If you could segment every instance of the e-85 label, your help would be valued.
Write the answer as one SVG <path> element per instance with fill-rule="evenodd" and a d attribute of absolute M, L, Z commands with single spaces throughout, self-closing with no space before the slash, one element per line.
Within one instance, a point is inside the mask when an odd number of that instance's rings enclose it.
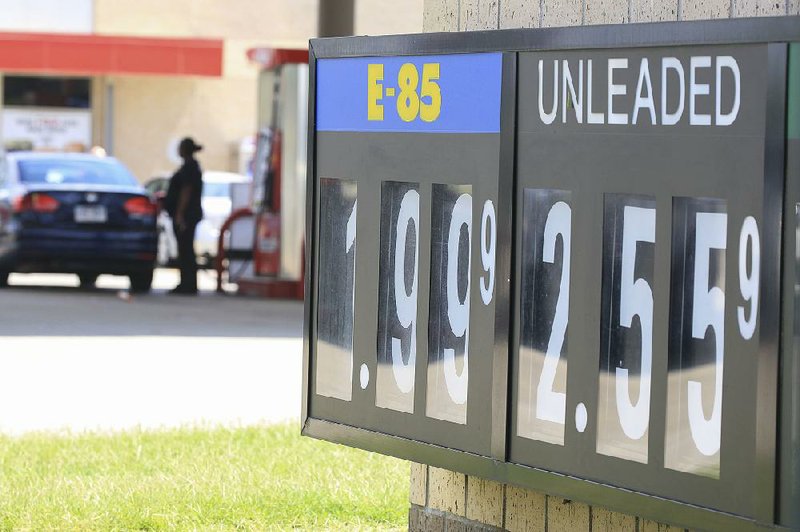
<path fill-rule="evenodd" d="M 404 122 L 410 122 L 418 118 L 425 122 L 433 122 L 441 115 L 442 99 L 441 89 L 438 82 L 440 75 L 440 63 L 424 63 L 421 70 L 421 74 L 414 63 L 404 63 L 399 69 L 396 81 L 397 88 L 384 85 L 384 65 L 379 63 L 368 64 L 368 87 L 367 91 L 368 99 L 368 120 L 373 121 L 384 121 L 384 99 L 394 99 L 397 116 Z"/>
<path fill-rule="evenodd" d="M 453 133 L 500 133 L 500 100 L 502 73 L 502 53 L 481 53 L 477 54 L 320 59 L 317 63 L 316 124 L 317 131 Z"/>

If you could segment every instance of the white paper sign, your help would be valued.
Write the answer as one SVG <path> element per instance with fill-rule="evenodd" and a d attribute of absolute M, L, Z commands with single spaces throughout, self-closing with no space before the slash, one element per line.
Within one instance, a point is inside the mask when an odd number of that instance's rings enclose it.
<path fill-rule="evenodd" d="M 84 150 L 91 147 L 91 110 L 28 108 L 7 108 L 2 110 L 2 137 L 4 145 L 15 144 L 27 141 L 31 143 L 34 150 L 52 150 L 75 149 L 81 146 Z"/>

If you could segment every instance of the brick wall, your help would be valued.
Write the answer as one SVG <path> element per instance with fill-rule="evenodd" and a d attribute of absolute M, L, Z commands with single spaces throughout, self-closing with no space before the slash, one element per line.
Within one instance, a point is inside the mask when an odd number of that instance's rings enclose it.
<path fill-rule="evenodd" d="M 569 532 L 592 531 L 671 532 L 683 529 L 537 492 L 423 465 L 412 464 L 411 475 L 409 529 L 413 531 L 490 530 Z M 441 32 L 515 28 L 532 28 L 639 22 L 674 21 L 759 16 L 800 15 L 800 0 L 424 0 L 423 28 L 425 32 Z"/>
<path fill-rule="evenodd" d="M 423 29 L 427 32 L 480 30 L 479 29 L 530 28 L 637 22 L 674 21 L 738 17 L 800 15 L 800 0 L 424 0 Z"/>
<path fill-rule="evenodd" d="M 500 530 L 538 532 L 577 532 L 581 531 L 604 532 L 677 532 L 683 529 L 641 518 L 537 492 L 419 464 L 412 464 L 410 498 L 409 531 L 484 531 Z"/>

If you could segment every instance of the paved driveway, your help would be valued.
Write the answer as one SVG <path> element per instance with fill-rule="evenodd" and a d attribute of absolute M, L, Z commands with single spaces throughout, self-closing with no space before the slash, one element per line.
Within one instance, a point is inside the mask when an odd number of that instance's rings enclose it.
<path fill-rule="evenodd" d="M 123 290 L 127 283 L 123 278 L 101 277 L 96 290 L 82 292 L 72 276 L 40 275 L 32 276 L 12 275 L 12 287 L 0 291 L 0 433 L 18 433 L 35 430 L 123 429 L 139 426 L 148 428 L 213 423 L 237 425 L 299 419 L 301 394 L 302 304 L 220 295 L 207 291 L 197 298 L 170 296 L 164 292 L 176 282 L 174 272 L 164 269 L 158 273 L 153 294 L 128 298 Z M 210 276 L 202 276 L 201 288 L 210 289 L 214 284 Z"/>

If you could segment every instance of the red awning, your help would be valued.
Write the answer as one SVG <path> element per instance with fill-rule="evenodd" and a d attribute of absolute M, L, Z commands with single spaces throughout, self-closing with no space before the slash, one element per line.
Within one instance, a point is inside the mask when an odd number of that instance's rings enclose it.
<path fill-rule="evenodd" d="M 0 70 L 8 72 L 25 72 L 92 75 L 111 74 L 191 75 L 220 77 L 222 73 L 222 41 L 217 39 L 148 38 L 87 34 L 25 33 L 0 33 Z"/>

